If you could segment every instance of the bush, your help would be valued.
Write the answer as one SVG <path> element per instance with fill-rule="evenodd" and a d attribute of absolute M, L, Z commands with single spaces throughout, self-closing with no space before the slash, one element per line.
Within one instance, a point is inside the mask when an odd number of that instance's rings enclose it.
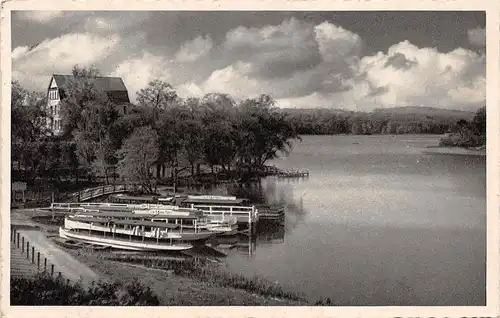
<path fill-rule="evenodd" d="M 33 278 L 17 278 L 11 277 L 11 289 L 10 293 L 11 301 L 11 305 L 26 305 L 30 306 L 51 305 L 68 305 L 99 306 L 152 306 L 159 305 L 159 298 L 153 293 L 149 287 L 145 287 L 136 280 L 125 285 L 119 282 L 112 283 L 101 281 L 93 284 L 85 290 L 79 283 L 70 283 L 61 278 L 53 278 L 47 275 L 41 274 Z"/>

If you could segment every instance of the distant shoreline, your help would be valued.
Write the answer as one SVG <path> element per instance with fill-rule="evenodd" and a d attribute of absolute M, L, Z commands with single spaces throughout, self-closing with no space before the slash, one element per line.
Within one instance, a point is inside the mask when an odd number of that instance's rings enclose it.
<path fill-rule="evenodd" d="M 486 150 L 483 146 L 477 149 L 470 149 L 459 147 L 453 147 L 431 146 L 427 146 L 425 150 L 422 152 L 425 154 L 430 154 L 453 155 L 476 156 L 486 156 Z"/>

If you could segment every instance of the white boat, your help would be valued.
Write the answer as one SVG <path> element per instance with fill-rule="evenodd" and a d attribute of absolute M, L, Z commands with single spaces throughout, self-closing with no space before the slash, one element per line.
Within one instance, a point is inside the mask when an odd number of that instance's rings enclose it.
<path fill-rule="evenodd" d="M 181 251 L 190 249 L 193 245 L 189 244 L 176 243 L 164 244 L 163 242 L 159 243 L 142 242 L 134 240 L 130 240 L 119 238 L 108 237 L 108 238 L 98 235 L 89 234 L 73 229 L 68 229 L 60 227 L 59 230 L 59 235 L 61 238 L 75 240 L 86 243 L 90 243 L 94 245 L 109 247 L 126 250 L 135 251 Z"/>
<path fill-rule="evenodd" d="M 174 217 L 178 215 L 181 219 L 185 217 L 189 218 L 195 216 L 198 220 L 197 224 L 199 228 L 208 230 L 212 232 L 219 233 L 233 232 L 237 230 L 237 217 L 228 215 L 221 218 L 217 215 L 204 214 L 202 210 L 195 208 L 183 207 L 159 204 L 123 204 L 115 203 L 101 202 L 99 203 L 84 203 L 71 205 L 62 203 L 52 203 L 50 209 L 62 209 L 67 212 L 72 213 L 77 213 L 80 215 L 87 215 L 91 212 L 129 213 L 130 212 L 147 216 L 169 216 Z M 113 214 L 113 216 L 118 216 L 121 214 Z"/>
<path fill-rule="evenodd" d="M 64 226 L 60 228 L 59 235 L 64 238 L 76 240 L 103 246 L 110 246 L 116 248 L 130 250 L 185 250 L 190 248 L 196 243 L 202 243 L 211 237 L 223 231 L 217 227 L 211 228 L 209 219 L 204 217 L 200 211 L 193 213 L 185 210 L 155 211 L 142 210 L 122 212 L 110 211 L 102 211 L 94 209 L 76 213 L 65 217 Z"/>

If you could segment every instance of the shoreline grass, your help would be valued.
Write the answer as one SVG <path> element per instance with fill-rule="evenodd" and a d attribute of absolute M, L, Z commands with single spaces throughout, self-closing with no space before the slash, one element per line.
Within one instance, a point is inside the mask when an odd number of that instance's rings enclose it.
<path fill-rule="evenodd" d="M 281 286 L 271 283 L 259 276 L 247 277 L 241 274 L 236 274 L 228 272 L 220 268 L 220 266 L 205 259 L 191 259 L 180 261 L 165 259 L 151 259 L 145 258 L 139 259 L 136 257 L 106 257 L 106 260 L 134 264 L 139 264 L 145 267 L 170 271 L 174 274 L 180 276 L 198 280 L 204 282 L 218 285 L 224 287 L 229 287 L 243 290 L 260 296 L 308 302 L 301 294 L 283 290 Z"/>

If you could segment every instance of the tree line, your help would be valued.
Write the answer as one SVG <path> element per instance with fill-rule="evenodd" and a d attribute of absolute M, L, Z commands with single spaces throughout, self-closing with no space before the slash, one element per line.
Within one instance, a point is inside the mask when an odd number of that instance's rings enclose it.
<path fill-rule="evenodd" d="M 285 109 L 284 111 L 288 116 L 289 121 L 293 124 L 299 134 L 304 135 L 324 135 L 347 134 L 363 135 L 382 134 L 444 134 L 458 129 L 457 121 L 462 120 L 471 120 L 474 115 L 472 112 L 456 111 L 417 106 L 419 107 L 406 107 L 383 109 L 377 109 L 371 112 L 362 112 L 348 111 L 336 109 Z"/>
<path fill-rule="evenodd" d="M 472 120 L 468 120 L 462 119 L 457 122 L 452 132 L 440 140 L 440 146 L 451 147 L 480 147 L 486 145 L 487 134 L 486 129 L 487 125 L 486 112 L 486 107 L 484 106 L 476 111 Z"/>
<path fill-rule="evenodd" d="M 213 93 L 200 98 L 181 99 L 170 84 L 157 80 L 151 82 L 137 93 L 137 104 L 115 104 L 95 83 L 95 79 L 99 74 L 99 70 L 74 67 L 72 80 L 65 85 L 65 98 L 60 102 L 63 121 L 63 131 L 61 136 L 50 136 L 45 125 L 44 99 L 40 98 L 33 102 L 26 103 L 26 97 L 31 94 L 22 89 L 16 81 L 12 84 L 12 154 L 13 170 L 20 172 L 25 180 L 32 180 L 37 176 L 43 176 L 56 181 L 66 178 L 76 179 L 102 176 L 107 183 L 121 179 L 126 182 L 140 184 L 152 193 L 155 180 L 168 178 L 175 183 L 180 172 L 188 170 L 193 178 L 201 177 L 203 168 L 211 173 L 218 171 L 228 174 L 232 173 L 241 178 L 250 178 L 270 160 L 290 151 L 294 139 L 299 135 L 271 96 L 265 95 L 237 102 L 227 94 Z"/>
<path fill-rule="evenodd" d="M 137 104 L 115 104 L 101 88 L 96 85 L 95 79 L 99 74 L 98 69 L 73 67 L 73 77 L 64 88 L 64 98 L 61 102 L 62 122 L 62 136 L 52 136 L 47 128 L 45 108 L 47 102 L 44 94 L 25 91 L 16 80 L 12 82 L 12 165 L 13 179 L 33 182 L 37 177 L 57 183 L 64 181 L 94 180 L 101 176 L 106 183 L 121 181 L 139 184 L 152 193 L 156 180 L 165 180 L 176 186 L 180 174 L 190 175 L 192 179 L 200 181 L 207 176 L 218 175 L 245 180 L 256 175 L 268 161 L 290 152 L 294 141 L 304 134 L 385 134 L 426 133 L 439 134 L 451 132 L 465 142 L 452 141 L 452 145 L 479 144 L 485 140 L 485 107 L 476 114 L 461 112 L 444 114 L 419 108 L 419 112 L 404 111 L 392 112 L 380 110 L 369 113 L 322 109 L 307 110 L 278 108 L 274 99 L 269 94 L 237 101 L 227 94 L 217 93 L 208 94 L 201 98 L 180 98 L 171 84 L 157 80 L 152 81 L 137 93 Z"/>

